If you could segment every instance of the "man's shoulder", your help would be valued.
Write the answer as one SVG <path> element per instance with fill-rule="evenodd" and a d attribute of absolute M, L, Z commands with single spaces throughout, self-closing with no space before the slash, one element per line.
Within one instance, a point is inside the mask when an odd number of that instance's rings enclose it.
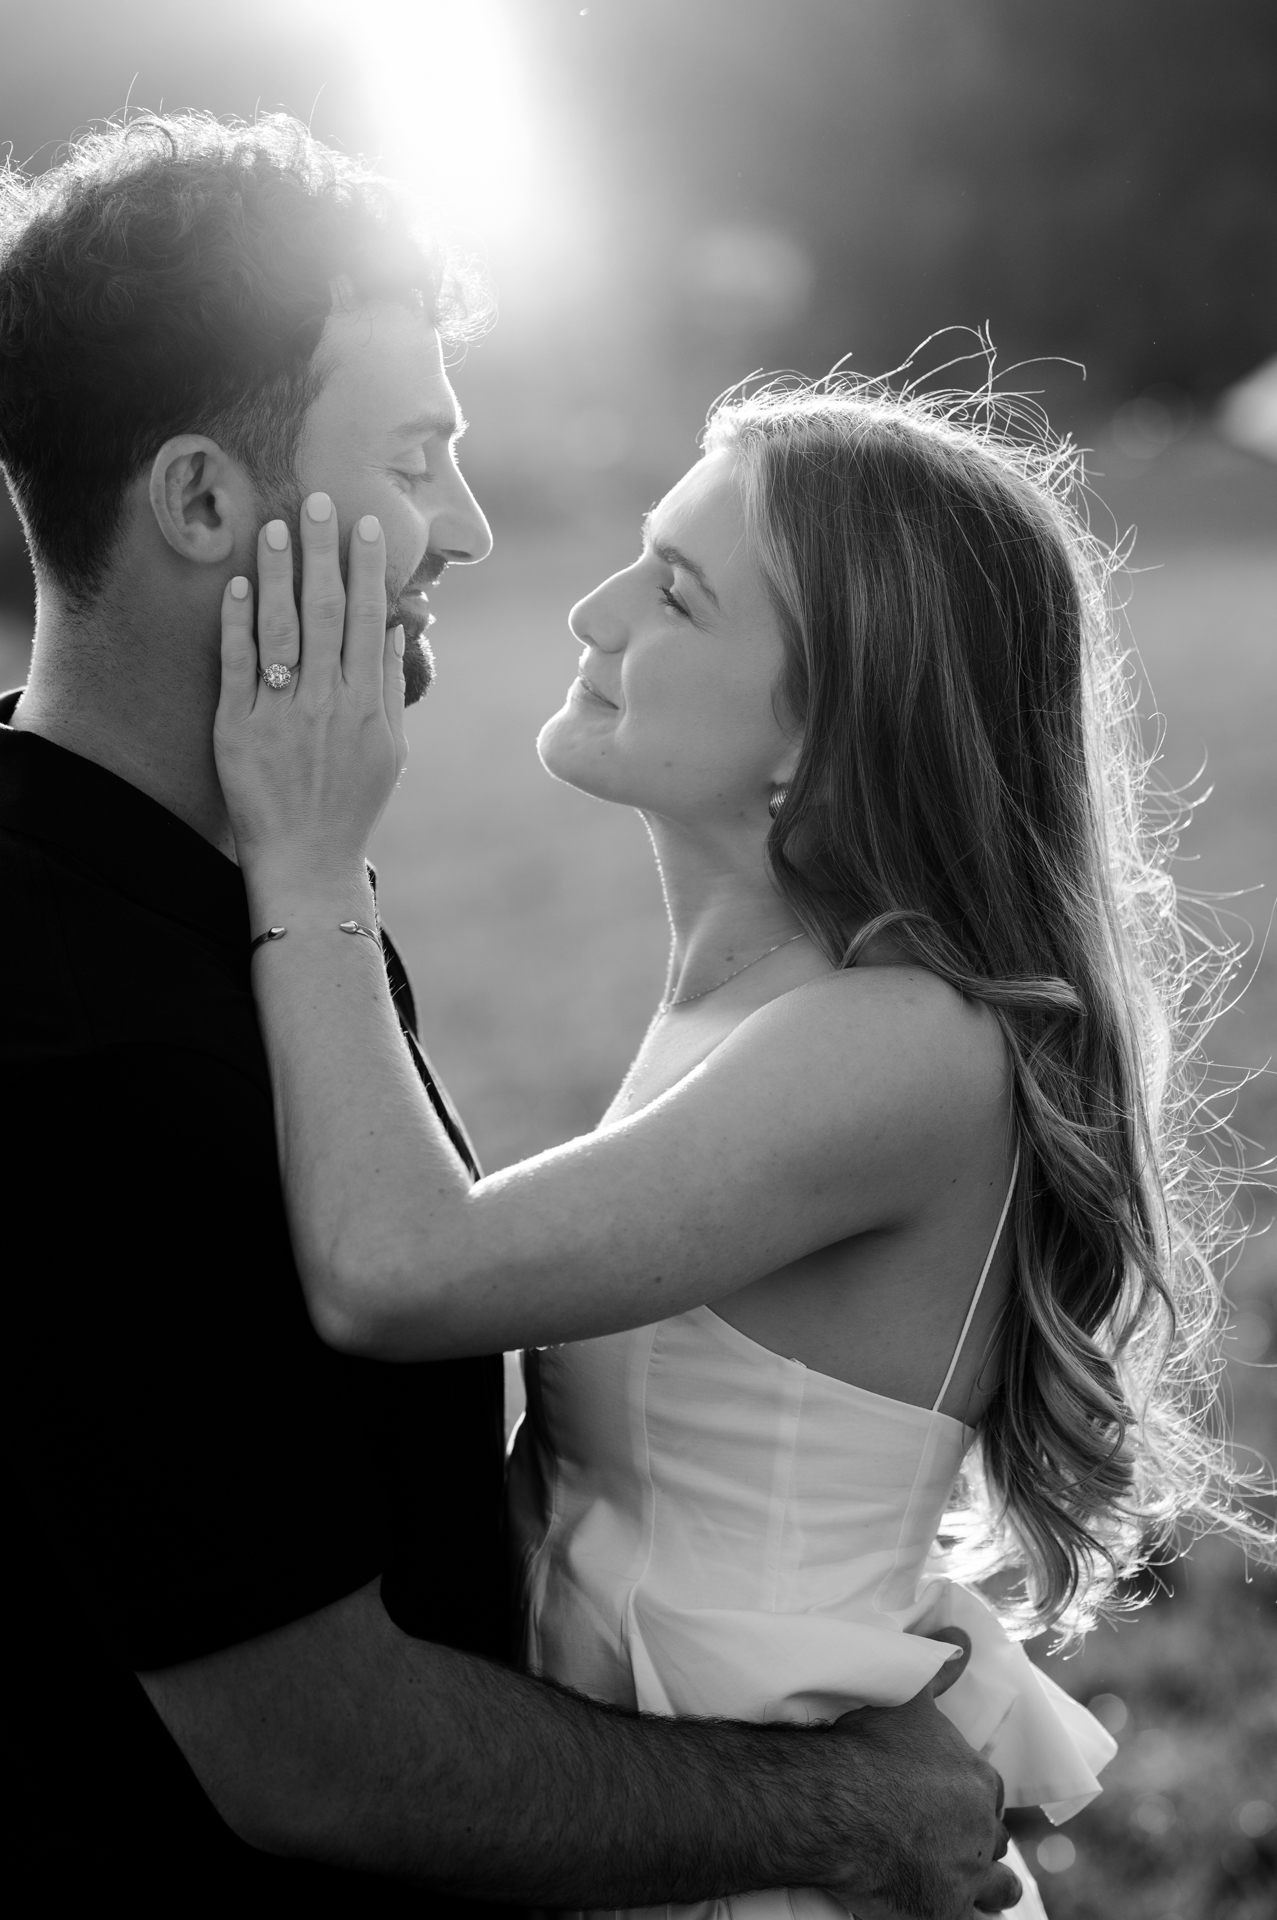
<path fill-rule="evenodd" d="M 0 948 L 0 1057 L 7 1065 L 68 1058 L 109 1049 L 166 1046 L 224 1058 L 265 1085 L 265 1070 L 247 977 L 239 980 L 232 953 L 223 952 L 199 933 L 110 885 L 101 875 L 56 847 L 12 827 L 0 826 L 0 908 L 8 933 Z"/>

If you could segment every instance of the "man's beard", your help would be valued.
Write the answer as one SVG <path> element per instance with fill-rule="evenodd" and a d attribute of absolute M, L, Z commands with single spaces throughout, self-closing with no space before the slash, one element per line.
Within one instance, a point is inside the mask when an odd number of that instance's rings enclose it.
<path fill-rule="evenodd" d="M 394 584 L 387 580 L 387 629 L 402 625 L 406 636 L 403 662 L 405 685 L 405 706 L 412 705 L 422 698 L 434 682 L 436 671 L 434 657 L 425 634 L 435 618 L 429 611 L 426 589 L 434 587 L 448 563 L 443 556 L 427 551 L 408 581 Z"/>
<path fill-rule="evenodd" d="M 405 648 L 402 662 L 405 682 L 404 705 L 409 706 L 420 700 L 434 683 L 436 671 L 433 653 L 423 634 L 419 634 L 409 638 L 405 630 Z"/>
<path fill-rule="evenodd" d="M 434 656 L 425 632 L 435 618 L 422 604 L 421 591 L 424 582 L 420 579 L 394 594 L 386 581 L 386 632 L 390 633 L 397 626 L 403 627 L 403 705 L 414 708 L 434 684 Z M 434 573 L 429 582 L 434 585 Z"/>

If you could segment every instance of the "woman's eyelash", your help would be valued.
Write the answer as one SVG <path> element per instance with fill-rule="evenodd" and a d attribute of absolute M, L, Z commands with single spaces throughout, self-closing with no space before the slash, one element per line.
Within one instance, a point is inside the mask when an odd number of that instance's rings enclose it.
<path fill-rule="evenodd" d="M 659 589 L 662 598 L 666 605 L 683 615 L 688 617 L 688 610 L 678 599 L 670 588 L 662 585 Z"/>

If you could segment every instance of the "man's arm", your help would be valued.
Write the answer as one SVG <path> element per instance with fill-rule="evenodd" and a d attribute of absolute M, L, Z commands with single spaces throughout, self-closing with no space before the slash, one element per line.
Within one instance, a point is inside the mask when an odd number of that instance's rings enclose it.
<path fill-rule="evenodd" d="M 996 1777 L 934 1707 L 932 1690 L 893 1712 L 865 1710 L 825 1729 L 634 1717 L 399 1632 L 384 1613 L 374 1585 L 285 1628 L 202 1659 L 140 1676 L 148 1694 L 220 1814 L 242 1839 L 266 1851 L 401 1878 L 460 1894 L 546 1907 L 617 1907 L 696 1899 L 768 1886 L 818 1884 L 834 1888 L 862 1920 L 893 1914 L 920 1920 L 968 1920 L 973 1911 L 998 1911 L 1018 1898 L 1018 1883 L 993 1857 L 1004 1842 Z"/>

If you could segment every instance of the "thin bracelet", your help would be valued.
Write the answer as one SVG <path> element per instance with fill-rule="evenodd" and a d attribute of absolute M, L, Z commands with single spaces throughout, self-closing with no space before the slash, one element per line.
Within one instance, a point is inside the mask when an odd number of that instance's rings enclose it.
<path fill-rule="evenodd" d="M 378 933 L 353 920 L 337 923 L 337 929 L 350 935 L 367 937 L 380 947 L 380 938 Z M 251 940 L 249 948 L 250 955 L 263 944 L 284 938 L 288 930 L 286 926 L 272 926 Z"/>

